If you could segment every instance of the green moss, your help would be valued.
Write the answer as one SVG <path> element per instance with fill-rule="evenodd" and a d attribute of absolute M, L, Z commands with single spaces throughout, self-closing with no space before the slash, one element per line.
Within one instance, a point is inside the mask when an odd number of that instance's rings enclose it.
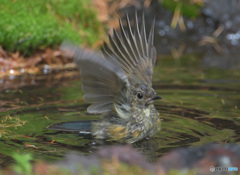
<path fill-rule="evenodd" d="M 201 8 L 203 4 L 203 0 L 202 2 L 198 1 L 199 2 L 194 2 L 190 0 L 163 0 L 162 2 L 164 7 L 174 12 L 177 9 L 179 9 L 181 14 L 188 17 L 196 17 L 198 16 L 200 12 L 200 8 Z"/>
<path fill-rule="evenodd" d="M 40 47 L 44 47 L 53 46 L 60 43 L 64 40 L 68 40 L 77 43 L 82 43 L 90 45 L 97 41 L 99 38 L 101 30 L 100 31 L 101 26 L 99 21 L 98 21 L 89 1 L 87 0 L 74 0 L 70 1 L 64 0 L 38 0 L 34 1 L 28 0 L 2 0 L 0 6 L 0 14 L 1 18 L 0 23 L 0 44 L 9 51 L 14 51 L 18 50 L 28 55 L 31 51 Z"/>

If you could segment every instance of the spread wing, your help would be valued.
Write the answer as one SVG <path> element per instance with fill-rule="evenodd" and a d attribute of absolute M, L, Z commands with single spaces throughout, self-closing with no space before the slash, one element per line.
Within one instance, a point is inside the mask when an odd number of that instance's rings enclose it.
<path fill-rule="evenodd" d="M 116 31 L 117 30 L 113 30 L 113 36 L 109 36 L 110 46 L 104 42 L 104 46 L 102 51 L 106 58 L 110 58 L 114 57 L 121 66 L 124 71 L 128 76 L 131 85 L 136 85 L 140 83 L 148 84 L 152 85 L 152 78 L 153 70 L 156 60 L 156 51 L 153 45 L 154 31 L 154 21 L 153 23 L 147 40 L 145 28 L 145 24 L 144 15 L 142 17 L 142 22 L 140 30 L 137 17 L 137 13 L 135 13 L 135 21 L 134 34 L 131 28 L 128 16 L 127 17 L 127 23 L 126 32 L 124 29 L 121 20 L 119 20 L 121 37 Z"/>
<path fill-rule="evenodd" d="M 81 76 L 82 82 L 82 87 L 84 94 L 84 98 L 87 102 L 92 103 L 87 109 L 89 113 L 102 113 L 110 111 L 113 109 L 113 102 L 122 101 L 123 104 L 127 102 L 127 97 L 129 97 L 128 90 L 130 86 L 126 75 L 118 63 L 112 59 L 105 59 L 97 53 L 93 52 L 88 52 L 81 48 L 72 45 L 68 43 L 63 43 L 61 47 L 63 51 L 70 51 L 73 55 L 77 64 L 80 69 Z"/>

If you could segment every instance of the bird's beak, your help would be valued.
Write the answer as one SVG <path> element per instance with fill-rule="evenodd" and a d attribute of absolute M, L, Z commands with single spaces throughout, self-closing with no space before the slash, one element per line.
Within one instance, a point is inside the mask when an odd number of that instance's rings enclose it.
<path fill-rule="evenodd" d="M 151 99 L 154 100 L 163 99 L 157 95 L 156 95 Z"/>

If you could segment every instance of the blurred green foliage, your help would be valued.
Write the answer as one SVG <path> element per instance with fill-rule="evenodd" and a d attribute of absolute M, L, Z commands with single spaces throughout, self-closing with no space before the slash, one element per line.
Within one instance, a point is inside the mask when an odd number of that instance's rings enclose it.
<path fill-rule="evenodd" d="M 1 0 L 0 7 L 0 14 L 1 18 L 0 23 L 0 44 L 5 49 L 9 51 L 20 51 L 25 54 L 29 54 L 29 52 L 40 47 L 44 47 L 53 46 L 60 43 L 64 40 L 68 40 L 77 43 L 82 43 L 91 45 L 99 39 L 101 31 L 101 23 L 97 20 L 96 15 L 88 0 L 70 0 L 72 1 L 63 0 Z"/>
<path fill-rule="evenodd" d="M 25 154 L 23 155 L 15 152 L 12 156 L 16 162 L 13 166 L 14 171 L 20 174 L 30 175 L 32 171 L 32 166 L 31 161 L 33 158 L 31 154 Z"/>
<path fill-rule="evenodd" d="M 180 8 L 180 12 L 183 16 L 192 17 L 197 17 L 199 15 L 201 7 L 204 5 L 204 1 L 202 0 L 194 0 L 196 1 L 190 0 L 162 0 L 162 3 L 164 7 L 174 12 L 177 8 L 179 10 Z"/>

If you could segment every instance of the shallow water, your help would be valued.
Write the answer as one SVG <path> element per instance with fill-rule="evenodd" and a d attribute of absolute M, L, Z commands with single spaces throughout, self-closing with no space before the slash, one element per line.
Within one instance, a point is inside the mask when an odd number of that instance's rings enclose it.
<path fill-rule="evenodd" d="M 155 106 L 161 115 L 162 121 L 161 130 L 153 137 L 134 144 L 132 145 L 144 154 L 148 161 L 154 161 L 170 150 L 181 147 L 200 145 L 211 142 L 226 143 L 240 143 L 240 74 L 239 70 L 208 68 L 204 68 L 202 62 L 202 58 L 195 55 L 188 55 L 177 59 L 167 56 L 159 56 L 154 74 L 153 85 L 157 92 L 163 99 L 155 102 Z M 51 162 L 57 160 L 61 159 L 66 152 L 73 151 L 86 155 L 91 155 L 100 146 L 113 143 L 100 143 L 90 138 L 85 138 L 74 132 L 64 132 L 45 129 L 52 124 L 62 122 L 99 119 L 100 115 L 91 115 L 86 112 L 88 104 L 83 101 L 80 78 L 78 70 L 67 70 L 44 75 L 39 75 L 35 76 L 25 75 L 19 77 L 1 79 L 0 108 L 0 117 L 1 121 L 0 126 L 0 156 L 0 165 L 4 166 L 12 162 L 11 155 L 15 152 L 19 152 L 20 154 L 31 153 L 35 160 L 43 159 Z"/>

